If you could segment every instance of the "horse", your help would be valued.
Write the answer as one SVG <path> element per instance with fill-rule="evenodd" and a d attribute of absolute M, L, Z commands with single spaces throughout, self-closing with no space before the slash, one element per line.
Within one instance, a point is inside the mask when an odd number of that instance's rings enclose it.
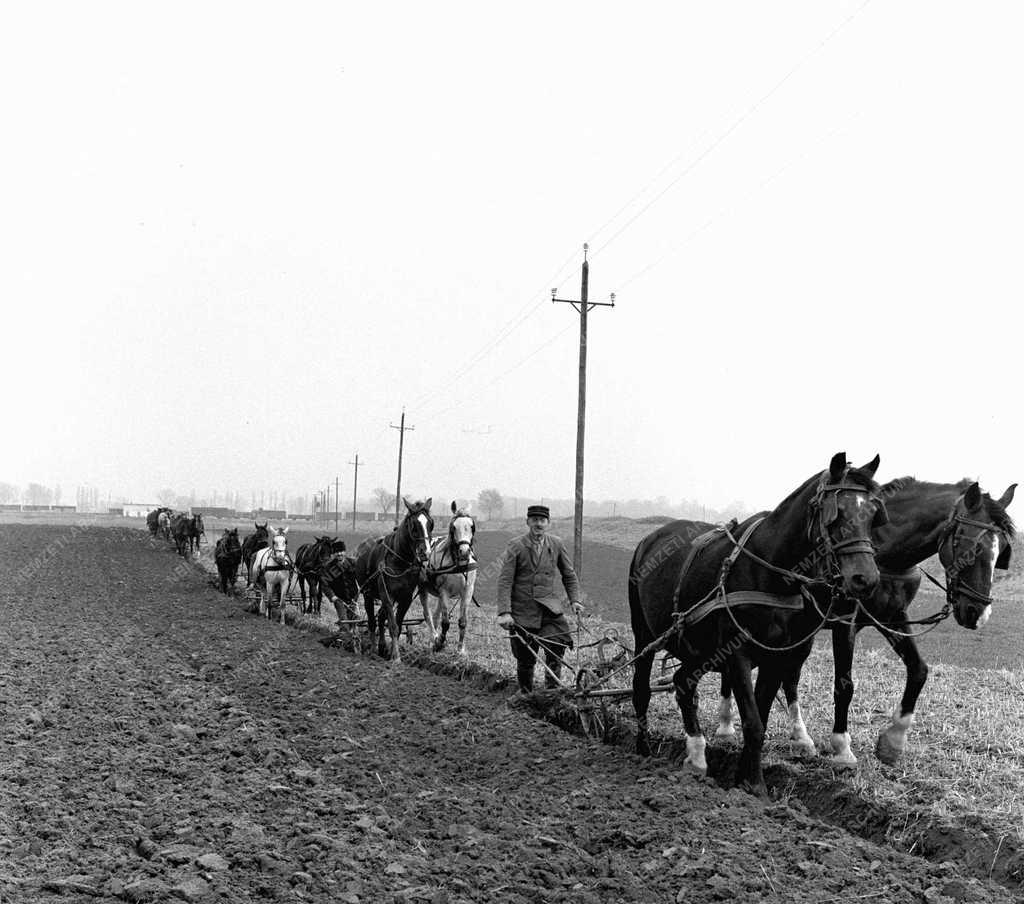
<path fill-rule="evenodd" d="M 270 545 L 257 551 L 253 560 L 253 584 L 259 595 L 259 613 L 271 619 L 271 610 L 276 590 L 280 606 L 280 624 L 285 625 L 286 596 L 291 583 L 294 567 L 293 563 L 287 551 L 287 528 L 275 528 Z"/>
<path fill-rule="evenodd" d="M 252 570 L 253 560 L 257 552 L 269 545 L 268 522 L 261 524 L 254 521 L 255 532 L 244 539 L 242 545 L 242 557 L 247 573 L 247 586 L 252 586 Z"/>
<path fill-rule="evenodd" d="M 449 599 L 459 600 L 459 640 L 457 655 L 466 656 L 467 603 L 472 599 L 476 580 L 477 562 L 473 552 L 473 545 L 476 529 L 475 518 L 467 512 L 459 509 L 456 502 L 451 502 L 452 515 L 447 537 L 432 540 L 426 568 L 426 578 L 420 583 L 419 594 L 425 621 L 431 630 L 434 652 L 443 650 L 450 625 Z M 433 616 L 429 602 L 430 595 L 438 598 L 437 621 Z"/>
<path fill-rule="evenodd" d="M 237 578 L 237 574 L 242 558 L 241 547 L 239 543 L 237 528 L 224 530 L 221 538 L 217 540 L 214 556 L 220 579 L 220 588 L 223 594 L 228 594 L 228 586 L 233 590 Z"/>
<path fill-rule="evenodd" d="M 205 536 L 204 524 L 201 514 L 197 513 L 191 517 L 189 524 L 189 551 L 199 553 L 201 538 Z"/>
<path fill-rule="evenodd" d="M 662 647 L 681 662 L 672 679 L 686 734 L 686 766 L 706 775 L 705 741 L 696 711 L 698 679 L 707 671 L 722 670 L 730 677 L 742 718 L 744 743 L 736 772 L 737 785 L 763 797 L 767 792 L 761 764 L 764 729 L 772 701 L 790 659 L 808 656 L 815 634 L 830 615 L 837 598 L 834 593 L 824 614 L 809 587 L 840 583 L 848 598 L 861 599 L 873 592 L 879 578 L 870 541 L 870 528 L 885 523 L 885 508 L 873 477 L 879 463 L 878 456 L 860 468 L 848 466 L 845 453 L 836 453 L 826 470 L 809 478 L 772 511 L 704 533 L 690 521 L 673 521 L 641 540 L 631 561 L 628 591 L 632 629 L 636 642 L 632 698 L 637 720 L 637 751 L 650 755 L 647 715 L 651 695 L 650 676 L 655 652 Z M 751 668 L 760 666 L 757 697 L 751 682 Z M 815 578 L 803 573 L 812 568 Z"/>
<path fill-rule="evenodd" d="M 970 630 L 986 624 L 992 608 L 991 586 L 996 569 L 1008 569 L 1016 527 L 1006 512 L 1017 486 L 1012 484 L 997 501 L 982 491 L 977 483 L 966 479 L 954 484 L 929 483 L 905 476 L 880 487 L 892 522 L 874 532 L 881 578 L 875 591 L 856 611 L 853 623 L 831 626 L 834 669 L 834 719 L 831 740 L 833 763 L 843 766 L 856 766 L 848 729 L 848 717 L 855 687 L 851 673 L 857 633 L 868 626 L 879 630 L 907 668 L 905 686 L 894 721 L 877 736 L 875 756 L 890 766 L 902 757 L 918 699 L 928 677 L 928 666 L 920 654 L 907 610 L 919 589 L 922 574 L 917 566 L 938 552 L 947 575 L 946 605 L 940 613 L 923 621 L 932 625 L 952 612 L 959 625 Z M 791 720 L 791 738 L 807 753 L 814 754 L 815 746 L 804 726 L 797 694 L 801 668 L 797 665 L 782 681 Z M 731 737 L 735 732 L 732 724 L 731 687 L 723 676 L 718 737 Z M 961 526 L 979 529 L 967 536 Z"/>
<path fill-rule="evenodd" d="M 421 502 L 411 503 L 403 497 L 407 513 L 400 525 L 388 536 L 378 539 L 371 538 L 358 545 L 356 559 L 356 577 L 362 592 L 370 637 L 378 633 L 378 655 L 389 656 L 393 663 L 400 662 L 399 637 L 404 617 L 419 587 L 420 573 L 428 558 L 432 531 L 434 523 L 430 513 L 431 498 Z M 385 615 L 390 633 L 390 651 L 385 641 L 384 631 Z M 375 617 L 375 603 L 379 599 L 382 611 Z"/>
<path fill-rule="evenodd" d="M 172 517 L 170 524 L 170 531 L 176 546 L 178 554 L 184 557 L 191 546 L 191 519 L 185 513 L 179 512 Z"/>
<path fill-rule="evenodd" d="M 158 528 L 165 540 L 170 541 L 171 537 L 172 510 L 166 509 L 161 511 L 158 517 Z"/>
<path fill-rule="evenodd" d="M 335 553 L 343 553 L 346 548 L 344 541 L 328 536 L 316 537 L 313 543 L 302 544 L 296 552 L 295 565 L 301 597 L 301 608 L 303 612 L 314 612 L 319 618 L 322 602 L 321 577 L 321 569 Z M 306 604 L 306 585 L 308 581 L 309 587 L 309 609 Z"/>
<path fill-rule="evenodd" d="M 159 524 L 158 521 L 162 509 L 158 508 L 149 512 L 146 517 L 147 527 L 151 535 L 155 537 L 157 534 Z"/>

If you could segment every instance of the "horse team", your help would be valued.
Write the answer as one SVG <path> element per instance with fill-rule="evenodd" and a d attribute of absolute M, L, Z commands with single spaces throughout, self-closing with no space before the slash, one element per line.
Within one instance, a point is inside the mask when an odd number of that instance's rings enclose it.
<path fill-rule="evenodd" d="M 662 526 L 639 542 L 630 565 L 628 595 L 635 650 L 632 696 L 637 720 L 637 751 L 650 754 L 647 720 L 654 656 L 664 650 L 679 662 L 672 680 L 686 735 L 686 767 L 706 773 L 705 738 L 697 714 L 698 680 L 710 670 L 722 675 L 717 737 L 734 736 L 732 702 L 738 707 L 743 733 L 736 783 L 758 795 L 766 792 L 760 760 L 771 701 L 782 687 L 789 707 L 792 739 L 809 752 L 815 749 L 802 718 L 797 692 L 801 670 L 819 630 L 831 631 L 835 673 L 835 712 L 831 744 L 835 763 L 855 764 L 847 723 L 853 693 L 852 662 L 857 632 L 870 625 L 882 633 L 906 666 L 906 686 L 892 724 L 877 738 L 876 756 L 891 764 L 901 755 L 928 672 L 915 638 L 950 613 L 963 628 L 976 629 L 990 618 L 995 570 L 1008 568 L 1015 528 L 1007 512 L 1016 484 L 994 500 L 973 481 L 937 485 L 906 477 L 880 486 L 874 480 L 880 457 L 856 468 L 837 452 L 826 469 L 809 477 L 773 510 L 724 526 L 678 519 Z M 224 593 L 232 586 L 240 563 L 246 564 L 248 582 L 260 592 L 260 613 L 269 616 L 276 595 L 283 620 L 285 593 L 294 574 L 298 578 L 304 612 L 309 584 L 310 610 L 318 613 L 325 590 L 335 605 L 340 626 L 353 624 L 355 600 L 362 593 L 369 632 L 378 636 L 378 653 L 398 662 L 402 623 L 414 598 L 419 595 L 435 652 L 444 648 L 455 601 L 459 609 L 459 654 L 465 654 L 467 606 L 473 597 L 477 566 L 473 548 L 476 520 L 453 503 L 447 536 L 434 538 L 429 499 L 406 505 L 405 517 L 389 536 L 362 541 L 353 557 L 345 555 L 344 542 L 325 536 L 299 548 L 293 560 L 287 550 L 287 528 L 270 530 L 265 522 L 240 545 L 236 530 L 225 531 L 215 553 Z M 921 583 L 920 563 L 937 553 L 946 575 L 946 605 L 940 613 L 912 621 L 907 610 Z"/>
<path fill-rule="evenodd" d="M 193 553 L 199 550 L 202 539 L 205 535 L 204 524 L 201 514 L 188 515 L 182 512 L 176 512 L 167 507 L 160 507 L 147 514 L 147 526 L 152 536 L 160 536 L 175 543 L 178 554 L 184 556 L 188 553 Z"/>

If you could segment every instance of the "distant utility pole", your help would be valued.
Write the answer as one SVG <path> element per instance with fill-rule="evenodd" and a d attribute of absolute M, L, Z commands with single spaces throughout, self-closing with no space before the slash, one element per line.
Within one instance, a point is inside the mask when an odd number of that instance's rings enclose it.
<path fill-rule="evenodd" d="M 400 438 L 398 464 L 398 470 L 395 505 L 395 526 L 397 527 L 399 523 L 399 510 L 398 506 L 401 499 L 401 482 L 402 464 L 404 441 L 404 432 L 416 429 L 413 427 L 405 427 L 405 411 L 403 406 L 400 425 L 389 424 L 392 429 L 396 429 L 400 431 Z"/>
<path fill-rule="evenodd" d="M 357 494 L 358 480 L 358 472 L 360 465 L 358 452 L 356 453 L 354 462 L 350 462 L 348 463 L 354 466 L 353 506 L 352 519 L 352 529 L 354 533 L 356 530 Z"/>
<path fill-rule="evenodd" d="M 588 302 L 588 288 L 589 266 L 586 257 L 589 245 L 584 244 L 584 261 L 582 267 L 581 298 L 577 300 L 559 299 L 555 288 L 551 289 L 553 303 L 569 303 L 580 313 L 579 378 L 576 459 L 574 525 L 574 552 L 573 565 L 578 577 L 582 580 L 583 497 L 586 390 L 587 326 L 588 311 L 597 306 L 614 307 L 615 296 L 612 292 L 610 302 Z"/>
<path fill-rule="evenodd" d="M 336 474 L 335 487 L 335 533 L 337 533 L 339 529 L 339 511 L 340 506 L 339 501 L 339 478 Z"/>

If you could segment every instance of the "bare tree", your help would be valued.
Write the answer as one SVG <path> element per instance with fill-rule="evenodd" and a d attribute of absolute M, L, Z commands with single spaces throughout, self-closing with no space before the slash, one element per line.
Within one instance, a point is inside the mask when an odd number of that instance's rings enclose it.
<path fill-rule="evenodd" d="M 0 482 L 0 504 L 17 503 L 19 498 L 19 488 L 15 485 L 5 482 Z"/>
<path fill-rule="evenodd" d="M 397 496 L 381 486 L 373 490 L 373 496 L 376 501 L 385 515 L 390 511 L 395 504 Z"/>
<path fill-rule="evenodd" d="M 477 502 L 480 506 L 487 514 L 487 520 L 490 520 L 494 512 L 501 513 L 504 507 L 504 500 L 500 493 L 497 489 L 492 488 L 483 490 L 479 493 Z"/>
<path fill-rule="evenodd" d="M 178 494 L 174 489 L 168 488 L 162 488 L 157 494 L 157 501 L 162 506 L 173 506 Z"/>
<path fill-rule="evenodd" d="M 51 489 L 43 485 L 36 483 L 29 483 L 25 492 L 25 496 L 27 504 L 36 506 L 43 505 L 49 505 L 52 501 L 52 493 Z"/>

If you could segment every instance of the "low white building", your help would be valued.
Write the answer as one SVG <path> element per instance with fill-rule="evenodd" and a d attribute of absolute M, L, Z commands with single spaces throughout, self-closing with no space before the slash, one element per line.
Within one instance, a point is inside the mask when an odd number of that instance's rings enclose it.
<path fill-rule="evenodd" d="M 122 510 L 123 517 L 140 517 L 145 518 L 150 512 L 159 507 L 158 503 L 145 504 L 141 503 L 124 503 Z"/>

